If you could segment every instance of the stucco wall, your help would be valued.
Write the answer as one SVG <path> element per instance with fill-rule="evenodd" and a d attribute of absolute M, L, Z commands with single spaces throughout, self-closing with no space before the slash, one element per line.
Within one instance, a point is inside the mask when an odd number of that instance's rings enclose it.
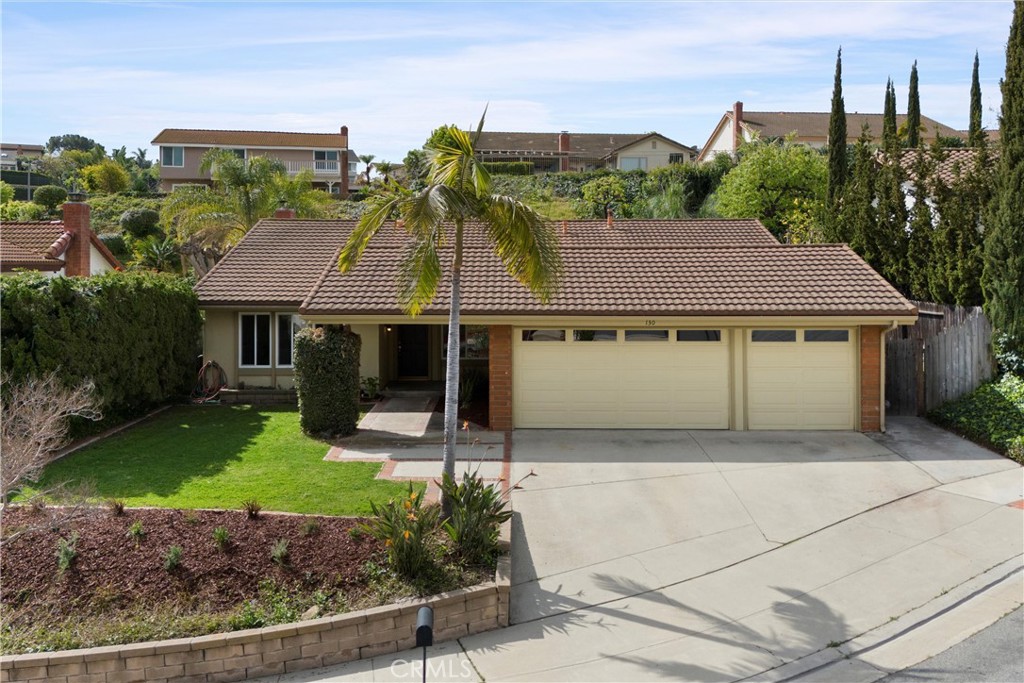
<path fill-rule="evenodd" d="M 203 332 L 203 362 L 212 360 L 217 362 L 224 370 L 228 378 L 228 386 L 233 387 L 237 386 L 238 373 L 237 362 L 237 335 L 236 326 L 237 312 L 227 310 L 209 309 L 204 312 L 205 316 Z"/>
<path fill-rule="evenodd" d="M 360 377 L 381 377 L 380 352 L 380 339 L 379 334 L 380 326 L 376 324 L 357 324 L 351 326 L 351 331 L 361 336 Z"/>
<path fill-rule="evenodd" d="M 688 164 L 691 150 L 670 144 L 663 139 L 647 139 L 622 149 L 617 154 L 617 164 L 620 169 L 623 157 L 643 157 L 647 159 L 647 165 L 646 170 L 651 170 L 669 165 L 670 154 L 683 154 Z"/>

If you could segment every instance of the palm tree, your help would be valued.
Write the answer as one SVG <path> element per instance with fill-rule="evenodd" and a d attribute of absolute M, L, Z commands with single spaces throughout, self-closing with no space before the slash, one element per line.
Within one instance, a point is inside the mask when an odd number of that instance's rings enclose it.
<path fill-rule="evenodd" d="M 359 160 L 366 164 L 366 182 L 368 186 L 370 182 L 370 174 L 372 166 L 372 162 L 375 158 L 376 155 L 368 154 L 366 155 L 359 155 Z"/>
<path fill-rule="evenodd" d="M 382 175 L 384 184 L 387 184 L 390 179 L 390 174 L 394 171 L 395 165 L 394 163 L 382 160 L 375 165 L 378 172 Z"/>
<path fill-rule="evenodd" d="M 318 217 L 332 201 L 327 193 L 312 188 L 313 171 L 305 171 L 290 180 L 281 161 L 261 156 L 245 160 L 228 150 L 212 149 L 204 155 L 200 167 L 203 172 L 212 171 L 213 185 L 180 188 L 169 195 L 161 212 L 161 222 L 175 234 L 183 255 L 188 256 L 194 269 L 201 277 L 225 252 L 227 247 L 236 242 L 261 219 L 272 216 L 282 201 L 302 217 Z"/>
<path fill-rule="evenodd" d="M 399 268 L 399 300 L 405 312 L 417 316 L 434 298 L 446 270 L 441 257 L 449 257 L 450 294 L 444 424 L 443 472 L 454 479 L 459 373 L 460 289 L 466 228 L 479 231 L 501 261 L 509 274 L 527 287 L 543 302 L 547 302 L 555 289 L 562 269 L 557 233 L 542 216 L 517 199 L 490 193 L 490 175 L 474 156 L 474 144 L 483 128 L 483 116 L 474 136 L 452 125 L 442 127 L 443 133 L 430 151 L 432 155 L 426 188 L 412 193 L 392 183 L 387 191 L 370 200 L 371 208 L 363 215 L 340 254 L 339 267 L 343 273 L 354 269 L 369 242 L 390 217 L 400 216 L 411 241 Z M 442 500 L 445 516 L 450 515 L 450 501 Z"/>
<path fill-rule="evenodd" d="M 140 169 L 146 170 L 152 166 L 152 162 L 147 159 L 147 150 L 143 148 L 137 148 L 137 150 L 133 153 L 132 158 Z"/>

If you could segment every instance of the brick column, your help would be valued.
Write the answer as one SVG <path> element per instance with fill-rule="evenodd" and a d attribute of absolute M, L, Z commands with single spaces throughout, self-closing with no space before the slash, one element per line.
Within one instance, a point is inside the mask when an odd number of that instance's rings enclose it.
<path fill-rule="evenodd" d="M 65 276 L 82 276 L 87 277 L 91 275 L 91 243 L 90 206 L 83 201 L 68 201 L 63 206 L 63 222 L 65 231 L 72 234 L 70 243 L 63 255 L 65 263 Z"/>
<path fill-rule="evenodd" d="M 881 430 L 882 412 L 885 408 L 882 404 L 881 364 L 881 353 L 882 333 L 885 328 L 881 326 L 861 326 L 860 334 L 860 432 L 876 432 Z"/>
<path fill-rule="evenodd" d="M 511 430 L 513 425 L 512 416 L 512 327 L 505 325 L 492 325 L 488 327 L 489 341 L 489 428 L 493 431 L 504 431 Z"/>

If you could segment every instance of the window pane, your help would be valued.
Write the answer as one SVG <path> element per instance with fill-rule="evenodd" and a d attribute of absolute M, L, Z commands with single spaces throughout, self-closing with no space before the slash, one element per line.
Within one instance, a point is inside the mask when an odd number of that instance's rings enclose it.
<path fill-rule="evenodd" d="M 849 330 L 804 330 L 804 342 L 849 342 Z"/>
<path fill-rule="evenodd" d="M 261 314 L 256 316 L 256 364 L 262 366 L 269 366 L 271 358 L 270 351 L 270 335 L 271 323 L 269 314 Z"/>
<path fill-rule="evenodd" d="M 287 366 L 292 364 L 292 340 L 293 336 L 292 319 L 292 315 L 278 315 L 277 336 L 277 365 L 282 366 Z"/>
<path fill-rule="evenodd" d="M 625 341 L 629 342 L 634 341 L 668 341 L 669 337 L 669 330 L 637 329 L 639 330 L 625 330 Z"/>
<path fill-rule="evenodd" d="M 752 333 L 752 341 L 757 342 L 796 342 L 796 330 L 754 330 Z"/>
<path fill-rule="evenodd" d="M 677 330 L 676 335 L 676 340 L 680 342 L 695 342 L 712 341 L 714 342 L 721 341 L 721 330 Z"/>
<path fill-rule="evenodd" d="M 161 148 L 161 165 L 165 166 L 178 167 L 183 166 L 183 147 L 165 146 Z"/>
<path fill-rule="evenodd" d="M 613 329 L 609 330 L 598 330 L 589 329 L 585 330 L 573 330 L 573 340 L 579 342 L 587 342 L 591 341 L 600 342 L 617 342 L 617 331 Z"/>
<path fill-rule="evenodd" d="M 246 159 L 246 150 L 239 148 L 228 150 L 234 154 L 234 155 L 241 159 Z"/>
<path fill-rule="evenodd" d="M 538 329 L 530 330 L 522 330 L 522 339 L 524 342 L 529 341 L 548 341 L 552 342 L 561 341 L 565 341 L 565 330 Z"/>
<path fill-rule="evenodd" d="M 251 315 L 243 315 L 241 318 L 241 359 L 240 364 L 244 366 L 250 366 L 255 364 L 255 316 Z"/>

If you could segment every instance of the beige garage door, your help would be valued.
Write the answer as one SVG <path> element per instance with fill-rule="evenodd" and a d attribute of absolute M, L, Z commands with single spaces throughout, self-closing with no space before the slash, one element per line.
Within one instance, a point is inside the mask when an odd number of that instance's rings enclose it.
<path fill-rule="evenodd" d="M 728 336 L 722 330 L 606 329 L 517 329 L 514 333 L 513 375 L 514 421 L 516 428 L 692 428 L 727 429 L 729 424 L 729 359 Z"/>
<path fill-rule="evenodd" d="M 850 429 L 854 428 L 856 387 L 855 329 L 755 329 L 746 331 L 747 399 L 748 429 Z"/>

